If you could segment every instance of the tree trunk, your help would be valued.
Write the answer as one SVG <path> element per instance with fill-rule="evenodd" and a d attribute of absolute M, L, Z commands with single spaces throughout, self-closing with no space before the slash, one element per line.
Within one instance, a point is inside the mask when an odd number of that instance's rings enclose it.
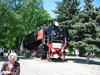
<path fill-rule="evenodd" d="M 20 55 L 22 55 L 23 47 L 23 43 L 24 37 L 21 42 L 20 49 Z"/>
<path fill-rule="evenodd" d="M 90 52 L 88 52 L 86 63 L 89 64 Z"/>

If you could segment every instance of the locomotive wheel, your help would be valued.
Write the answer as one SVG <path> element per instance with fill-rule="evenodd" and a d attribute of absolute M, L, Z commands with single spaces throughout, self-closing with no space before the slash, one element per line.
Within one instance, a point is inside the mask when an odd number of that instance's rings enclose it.
<path fill-rule="evenodd" d="M 40 58 L 42 61 L 44 57 L 42 54 Z"/>
<path fill-rule="evenodd" d="M 43 56 L 41 56 L 40 58 L 42 61 L 43 57 Z"/>
<path fill-rule="evenodd" d="M 47 60 L 51 62 L 52 60 L 50 57 L 50 52 L 47 52 Z"/>

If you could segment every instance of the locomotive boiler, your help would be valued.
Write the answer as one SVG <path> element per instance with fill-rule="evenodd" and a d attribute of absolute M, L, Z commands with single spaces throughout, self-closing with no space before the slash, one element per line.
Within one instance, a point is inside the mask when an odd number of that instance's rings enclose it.
<path fill-rule="evenodd" d="M 65 60 L 65 55 L 66 41 L 66 32 L 63 30 L 65 29 L 63 29 L 58 26 L 58 22 L 53 23 L 53 21 L 49 21 L 49 25 L 44 24 L 43 26 L 37 27 L 35 32 L 31 32 L 33 33 L 27 35 L 26 38 L 26 40 L 24 40 L 24 48 L 27 48 L 28 50 L 32 50 L 35 56 L 36 55 L 37 55 L 41 57 L 41 58 L 46 57 L 47 59 L 56 58 L 63 58 L 61 59 Z"/>

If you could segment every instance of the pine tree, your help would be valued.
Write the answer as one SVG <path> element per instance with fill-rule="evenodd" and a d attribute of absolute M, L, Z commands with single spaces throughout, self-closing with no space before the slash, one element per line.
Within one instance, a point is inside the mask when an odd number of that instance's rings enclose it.
<path fill-rule="evenodd" d="M 80 51 L 80 56 L 82 56 L 84 51 L 88 52 L 88 56 L 87 54 L 88 58 L 87 63 L 89 63 L 89 56 L 91 52 L 100 52 L 100 45 L 99 47 L 100 41 L 100 14 L 97 12 L 99 12 L 99 8 L 94 8 L 94 5 L 92 5 L 93 0 L 87 0 L 83 1 L 85 2 L 84 10 L 83 11 L 79 13 L 79 20 L 80 18 L 79 22 L 74 25 L 73 24 L 73 29 L 77 32 L 73 32 L 72 36 L 73 34 L 73 39 L 74 40 L 70 41 L 70 44 L 79 49 Z"/>
<path fill-rule="evenodd" d="M 79 7 L 80 3 L 80 1 L 76 0 L 62 0 L 62 2 L 56 1 L 58 2 L 54 2 L 57 4 L 57 9 L 52 11 L 56 14 L 58 14 L 57 19 L 57 20 L 60 24 L 60 27 L 69 28 L 71 28 L 71 24 L 72 25 L 77 21 L 77 17 L 75 17 L 78 13 L 80 9 Z"/>

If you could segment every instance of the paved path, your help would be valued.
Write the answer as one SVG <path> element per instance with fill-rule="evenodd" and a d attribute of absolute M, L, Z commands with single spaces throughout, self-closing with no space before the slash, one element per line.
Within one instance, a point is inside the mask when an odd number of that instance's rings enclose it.
<path fill-rule="evenodd" d="M 45 60 L 41 60 L 38 58 L 29 59 L 24 57 L 20 56 L 18 62 L 20 62 L 21 67 L 21 71 L 20 75 L 100 75 L 100 61 L 91 61 L 91 64 L 85 64 L 85 58 L 76 57 L 72 58 L 74 57 L 66 57 L 66 59 L 63 63 L 62 60 L 58 60 L 54 59 L 53 60 L 52 62 L 48 62 L 48 61 L 44 59 Z M 0 68 L 1 68 L 3 63 L 8 60 L 7 59 L 5 56 L 2 60 L 0 57 Z"/>
<path fill-rule="evenodd" d="M 33 59 L 27 60 L 20 60 L 21 63 L 25 63 L 23 64 L 25 65 L 31 69 L 31 71 L 32 69 L 34 73 L 32 74 L 39 75 L 100 75 L 100 65 L 90 64 L 86 64 L 83 62 L 79 61 L 79 63 L 77 62 L 73 62 L 75 61 L 69 60 L 64 62 L 60 62 L 56 60 L 52 61 L 54 62 L 49 62 L 45 60 L 41 60 L 37 58 Z"/>

